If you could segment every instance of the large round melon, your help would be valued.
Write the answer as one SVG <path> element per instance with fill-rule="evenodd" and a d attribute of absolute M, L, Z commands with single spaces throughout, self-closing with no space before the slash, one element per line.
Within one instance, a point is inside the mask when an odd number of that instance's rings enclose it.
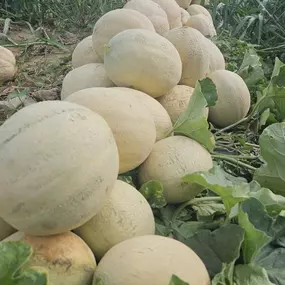
<path fill-rule="evenodd" d="M 117 181 L 101 211 L 90 220 L 75 231 L 89 246 L 95 254 L 96 258 L 101 259 L 110 248 L 123 241 L 133 237 L 154 234 L 155 232 L 155 225 L 153 213 L 149 204 L 142 194 L 132 186 L 125 182 L 118 180 Z"/>
<path fill-rule="evenodd" d="M 31 258 L 25 266 L 26 268 L 38 266 L 46 270 L 48 274 L 49 280 L 52 285 L 91 285 L 96 265 L 96 260 L 91 250 L 83 240 L 72 232 L 67 232 L 62 234 L 50 236 L 42 237 L 27 235 L 22 232 L 17 232 L 3 241 L 22 241 L 30 245 L 33 251 Z"/>
<path fill-rule="evenodd" d="M 135 10 L 147 16 L 152 23 L 154 27 L 156 32 L 161 35 L 162 35 L 170 29 L 167 13 L 165 12 L 161 6 L 153 1 L 149 0 L 131 0 L 125 4 L 124 9 L 127 9 L 127 11 L 131 10 Z"/>
<path fill-rule="evenodd" d="M 230 125 L 244 118 L 247 114 L 250 108 L 250 93 L 245 83 L 241 77 L 237 74 L 233 72 L 225 70 L 219 70 L 210 74 L 209 77 L 215 84 L 217 89 L 218 98 L 215 106 L 210 107 L 209 115 L 209 119 L 211 122 L 219 127 L 225 127 Z"/>
<path fill-rule="evenodd" d="M 166 200 L 170 203 L 178 203 L 193 199 L 198 194 L 204 189 L 202 187 L 196 184 L 187 184 L 183 183 L 182 179 L 185 175 L 199 171 L 206 171 L 212 168 L 213 165 L 211 156 L 206 149 L 202 147 L 199 143 L 187 137 L 181 136 L 173 136 L 164 139 L 156 143 L 152 151 L 147 159 L 140 168 L 139 173 L 139 182 L 142 184 L 150 180 L 157 180 L 162 183 Z"/>
<path fill-rule="evenodd" d="M 209 39 L 207 38 L 205 38 L 206 43 L 208 47 L 208 50 L 210 54 L 209 73 L 213 72 L 217 70 L 225 70 L 225 60 L 223 55 L 219 48 Z"/>
<path fill-rule="evenodd" d="M 78 43 L 75 48 L 72 54 L 72 64 L 73 68 L 77 68 L 83 65 L 91 63 L 101 63 L 103 62 L 102 58 L 99 57 L 92 45 L 92 36 L 88 36 Z"/>
<path fill-rule="evenodd" d="M 6 238 L 12 234 L 16 232 L 16 229 L 15 229 L 10 225 L 2 219 L 0 217 L 0 241 L 1 241 Z"/>
<path fill-rule="evenodd" d="M 112 132 L 106 121 L 100 116 L 89 109 L 79 105 L 60 101 L 45 101 L 23 108 L 7 120 L 0 128 L 0 216 L 7 222 L 20 231 L 35 235 L 50 235 L 64 232 L 82 225 L 97 213 L 106 197 L 108 189 L 112 188 L 117 178 L 119 166 L 118 152 Z"/>
<path fill-rule="evenodd" d="M 202 14 L 206 16 L 212 21 L 212 17 L 210 13 L 206 8 L 201 5 L 193 3 L 195 1 L 193 0 L 192 1 L 192 2 L 190 6 L 189 6 L 187 10 L 190 15 L 192 16 L 200 14 Z M 197 0 L 199 1 L 201 0 Z"/>
<path fill-rule="evenodd" d="M 154 121 L 149 111 L 130 93 L 123 90 L 112 88 L 90 88 L 76 92 L 66 98 L 67 101 L 79 104 L 89 108 L 103 117 L 107 122 L 112 130 L 118 147 L 119 155 L 119 172 L 122 173 L 132 170 L 141 164 L 148 156 L 151 151 L 156 139 L 156 131 Z"/>
<path fill-rule="evenodd" d="M 190 17 L 186 23 L 185 26 L 191 27 L 196 29 L 202 33 L 205 36 L 213 37 L 214 36 L 217 34 L 214 26 L 212 20 L 203 14 L 198 14 L 196 15 L 190 16 Z"/>
<path fill-rule="evenodd" d="M 125 91 L 123 92 L 128 92 L 137 98 L 142 105 L 147 108 L 150 113 L 151 114 L 155 124 L 156 130 L 156 141 L 158 141 L 168 136 L 172 131 L 173 127 L 170 116 L 169 115 L 165 108 L 155 99 L 143 92 L 129 88 L 121 87 L 112 87 L 115 88 L 120 88 Z"/>
<path fill-rule="evenodd" d="M 0 46 L 0 83 L 6 82 L 7 81 L 13 79 L 16 74 L 17 70 L 16 64 L 16 60 L 14 54 L 8 49 L 2 46 Z"/>
<path fill-rule="evenodd" d="M 153 97 L 158 97 L 163 95 L 175 86 L 180 81 L 182 69 L 182 63 L 178 52 L 172 43 L 163 37 L 154 32 L 140 29 L 134 29 L 130 30 L 126 30 L 113 37 L 106 48 L 104 62 L 108 77 L 118 86 L 123 87 L 130 87 L 144 92 Z"/>
<path fill-rule="evenodd" d="M 61 94 L 61 99 L 63 99 L 75 92 L 84 89 L 94 87 L 111 87 L 115 84 L 107 77 L 105 68 L 103 63 L 90 63 L 77 68 L 72 70 L 67 74 L 63 80 Z"/>
<path fill-rule="evenodd" d="M 186 24 L 190 17 L 190 14 L 184 9 L 180 7 L 181 15 L 181 21 L 183 27 L 185 24 Z"/>
<path fill-rule="evenodd" d="M 166 94 L 165 95 L 158 98 L 158 100 L 168 113 L 173 123 L 175 123 L 179 116 L 184 112 L 185 112 L 188 106 L 189 102 L 194 90 L 194 88 L 184 85 L 177 85 Z M 204 113 L 207 118 L 208 116 L 208 108 L 205 108 L 205 112 Z"/>
<path fill-rule="evenodd" d="M 179 241 L 166 237 L 154 235 L 147 235 L 145 236 L 137 237 L 121 242 L 109 250 L 100 262 L 95 271 L 93 285 L 99 284 L 100 279 L 103 285 L 165 285 L 170 284 L 169 282 L 173 274 L 180 278 L 188 284 L 195 285 L 210 285 L 211 283 L 207 270 L 204 264 L 194 251 Z"/>
<path fill-rule="evenodd" d="M 156 31 L 152 23 L 148 17 L 141 13 L 137 11 L 133 10 L 120 9 L 116 9 L 109 12 L 103 15 L 96 23 L 94 27 L 92 36 L 93 46 L 95 50 L 103 61 L 104 57 L 104 46 L 109 43 L 110 39 L 121 31 L 129 29 L 144 29 L 152 31 Z"/>
<path fill-rule="evenodd" d="M 206 44 L 205 37 L 197 30 L 193 28 L 189 27 L 183 27 L 174 29 L 168 32 L 165 36 L 170 42 L 174 44 L 180 55 L 182 62 L 182 74 L 180 82 L 181 85 L 187 85 L 191 87 L 195 87 L 197 80 L 205 78 L 208 73 L 209 69 L 210 61 L 210 55 Z M 166 94 L 167 92 L 163 93 Z"/>
<path fill-rule="evenodd" d="M 176 0 L 177 4 L 184 9 L 187 9 L 189 6 L 192 0 Z"/>

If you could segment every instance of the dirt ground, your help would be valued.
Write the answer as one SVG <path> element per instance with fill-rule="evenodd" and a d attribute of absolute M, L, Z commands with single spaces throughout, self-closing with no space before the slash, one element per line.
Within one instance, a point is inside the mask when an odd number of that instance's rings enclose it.
<path fill-rule="evenodd" d="M 0 86 L 0 125 L 10 116 L 23 107 L 27 105 L 38 101 L 59 99 L 62 81 L 67 72 L 71 69 L 71 55 L 74 48 L 81 39 L 88 35 L 76 34 L 66 32 L 63 34 L 56 34 L 49 30 L 39 29 L 35 31 L 27 25 L 10 24 L 8 32 L 0 37 L 0 44 L 6 47 L 12 51 L 16 57 L 18 70 L 15 79 Z M 0 31 L 4 29 L 0 26 Z"/>

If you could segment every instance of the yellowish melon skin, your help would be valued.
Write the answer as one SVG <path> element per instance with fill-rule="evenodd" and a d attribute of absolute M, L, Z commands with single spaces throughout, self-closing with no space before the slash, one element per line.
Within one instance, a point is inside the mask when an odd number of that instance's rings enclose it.
<path fill-rule="evenodd" d="M 154 121 L 156 129 L 156 141 L 158 141 L 168 136 L 172 131 L 173 127 L 170 116 L 166 110 L 158 101 L 147 94 L 143 92 L 129 88 L 121 87 L 112 87 L 115 88 L 119 88 L 123 90 L 125 91 L 123 92 L 128 92 L 137 98 L 142 105 L 150 112 Z"/>
<path fill-rule="evenodd" d="M 66 98 L 67 101 L 79 104 L 88 108 L 102 116 L 105 119 L 112 130 L 118 147 L 119 157 L 119 173 L 123 173 L 132 170 L 138 166 L 147 158 L 153 147 L 156 137 L 156 131 L 154 122 L 152 117 L 148 110 L 130 93 L 123 90 L 112 88 L 90 88 L 76 92 Z"/>
<path fill-rule="evenodd" d="M 191 87 L 195 87 L 197 81 L 206 77 L 209 71 L 210 59 L 210 55 L 205 41 L 205 37 L 197 30 L 193 28 L 189 27 L 183 27 L 174 29 L 165 34 L 166 39 L 167 39 L 175 46 L 179 53 L 182 61 L 182 74 L 181 79 L 179 83 L 181 85 L 186 85 Z M 166 91 L 163 95 L 167 93 Z"/>
<path fill-rule="evenodd" d="M 106 48 L 104 60 L 105 69 L 109 78 L 114 82 L 116 86 L 123 87 L 128 87 L 142 91 L 153 97 L 158 97 L 163 95 L 178 84 L 181 77 L 182 67 L 182 63 L 178 52 L 171 42 L 156 33 L 150 31 L 139 29 L 125 30 L 113 37 Z"/>
<path fill-rule="evenodd" d="M 17 231 L 16 229 L 15 229 L 10 225 L 2 219 L 0 217 L 0 241 L 1 241 Z"/>
<path fill-rule="evenodd" d="M 181 11 L 180 9 L 181 13 L 181 21 L 183 27 L 189 19 L 190 17 L 189 13 L 184 9 L 180 7 Z"/>
<path fill-rule="evenodd" d="M 214 124 L 219 127 L 225 127 L 230 125 L 244 118 L 247 114 L 250 108 L 250 94 L 248 89 L 245 83 L 241 77 L 235 73 L 230 71 L 224 70 L 219 70 L 210 74 L 209 77 L 214 83 L 217 89 L 218 99 L 215 106 L 210 107 L 209 116 L 209 120 Z"/>
<path fill-rule="evenodd" d="M 91 285 L 96 265 L 96 260 L 91 250 L 83 240 L 72 232 L 67 232 L 62 234 L 44 237 L 40 237 L 27 235 L 22 232 L 17 232 L 3 241 L 22 241 L 32 246 L 33 254 L 31 258 L 25 267 L 29 268 L 38 266 L 47 271 L 50 283 L 53 285 Z"/>
<path fill-rule="evenodd" d="M 141 166 L 139 172 L 139 182 L 142 184 L 150 180 L 159 180 L 163 185 L 165 197 L 168 203 L 178 203 L 193 199 L 198 194 L 204 189 L 198 185 L 183 183 L 182 178 L 186 175 L 198 171 L 205 171 L 211 169 L 213 165 L 211 155 L 197 142 L 189 138 L 182 136 L 172 136 L 157 142 L 154 146 L 152 151 L 146 161 Z"/>
<path fill-rule="evenodd" d="M 187 9 L 191 3 L 193 1 L 191 0 L 176 0 L 177 4 L 184 9 Z"/>
<path fill-rule="evenodd" d="M 22 109 L 7 120 L 0 128 L 0 216 L 15 228 L 26 233 L 41 236 L 62 233 L 82 225 L 97 213 L 106 197 L 108 189 L 112 188 L 117 178 L 119 166 L 118 150 L 111 130 L 106 121 L 96 113 L 80 105 L 59 101 L 46 101 L 30 105 Z"/>
<path fill-rule="evenodd" d="M 194 88 L 184 85 L 177 85 L 166 94 L 165 95 L 158 98 L 158 100 L 168 113 L 173 123 L 174 124 L 180 115 L 184 112 L 185 112 L 188 106 L 189 102 L 194 90 Z M 205 112 L 204 113 L 207 119 L 208 115 L 208 111 L 209 112 L 208 108 L 205 108 Z"/>
<path fill-rule="evenodd" d="M 219 48 L 209 39 L 208 38 L 204 38 L 207 43 L 208 49 L 210 54 L 210 58 L 209 73 L 211 73 L 217 70 L 225 70 L 225 60 L 223 55 Z"/>
<path fill-rule="evenodd" d="M 169 31 L 170 27 L 167 14 L 160 5 L 159 5 L 155 2 L 151 0 L 130 0 L 125 4 L 124 9 L 133 10 L 135 10 L 147 16 L 152 23 L 154 27 L 156 32 L 162 36 L 165 32 Z"/>
<path fill-rule="evenodd" d="M 104 47 L 108 44 L 112 37 L 113 37 L 120 32 L 124 30 L 136 28 L 134 29 L 144 29 L 152 31 L 156 31 L 150 19 L 142 13 L 138 11 L 134 10 L 117 9 L 109 12 L 103 15 L 96 23 L 93 30 L 92 38 L 93 46 L 95 50 L 102 60 L 103 62 L 104 56 Z"/>
<path fill-rule="evenodd" d="M 77 91 L 88 88 L 97 87 L 110 87 L 115 86 L 114 84 L 107 76 L 104 64 L 100 63 L 90 63 L 77 68 L 72 70 L 67 74 L 63 80 L 61 94 L 61 98 L 62 100 L 71 94 Z"/>
<path fill-rule="evenodd" d="M 199 15 L 197 14 L 202 14 L 206 16 L 212 21 L 212 17 L 209 11 L 204 7 L 198 3 L 193 3 L 195 1 L 193 0 L 192 3 L 192 5 L 189 6 L 187 10 L 190 15 L 190 16 Z"/>
<path fill-rule="evenodd" d="M 173 274 L 177 275 L 184 281 L 192 285 L 209 285 L 211 284 L 208 272 L 204 264 L 194 251 L 182 243 L 171 238 L 154 235 L 144 235 L 146 236 L 137 237 L 121 242 L 109 250 L 100 262 L 95 271 L 93 285 L 97 285 L 101 278 L 103 285 L 168 285 Z"/>
<path fill-rule="evenodd" d="M 94 49 L 92 45 L 92 35 L 85 38 L 78 43 L 75 48 L 72 54 L 72 64 L 73 68 L 77 68 L 86 64 L 93 63 L 101 63 L 103 62 L 102 58 L 100 58 Z"/>
<path fill-rule="evenodd" d="M 211 19 L 210 19 L 206 16 L 203 14 L 199 14 L 191 16 L 190 17 L 186 23 L 185 26 L 191 27 L 196 29 L 201 32 L 204 36 L 208 36 L 212 37 L 216 35 L 217 35 L 215 28 Z"/>
<path fill-rule="evenodd" d="M 155 234 L 155 225 L 153 213 L 147 201 L 141 193 L 132 186 L 118 179 L 102 209 L 99 213 L 90 220 L 74 231 L 87 243 L 94 253 L 97 259 L 101 259 L 110 248 L 123 241 L 134 237 L 139 236 Z"/>
<path fill-rule="evenodd" d="M 192 0 L 191 5 L 197 4 L 201 5 L 203 2 L 202 0 Z M 209 3 L 209 0 L 204 0 L 204 6 L 205 5 L 209 5 L 210 1 Z"/>
<path fill-rule="evenodd" d="M 16 59 L 13 53 L 8 49 L 2 46 L 0 46 L 0 84 L 5 82 L 14 78 L 17 72 L 16 61 Z"/>

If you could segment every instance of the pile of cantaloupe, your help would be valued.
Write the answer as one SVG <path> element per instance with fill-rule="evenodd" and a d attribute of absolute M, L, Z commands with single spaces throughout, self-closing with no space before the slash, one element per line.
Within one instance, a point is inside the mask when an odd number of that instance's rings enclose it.
<path fill-rule="evenodd" d="M 205 108 L 204 116 L 217 127 L 225 127 L 245 117 L 250 107 L 250 94 L 243 80 L 235 73 L 225 70 L 225 61 L 221 52 L 210 38 L 217 34 L 210 13 L 200 4 L 190 5 L 190 0 L 129 0 L 123 8 L 108 12 L 98 20 L 91 35 L 80 42 L 75 49 L 72 56 L 73 69 L 64 77 L 60 101 L 45 101 L 23 108 L 7 120 L 0 128 L 0 240 L 24 240 L 33 247 L 34 253 L 27 266 L 42 266 L 48 269 L 50 281 L 53 285 L 69 284 L 74 285 L 167 285 L 173 273 L 191 285 L 210 285 L 210 279 L 204 264 L 192 250 L 176 240 L 155 235 L 154 215 L 147 201 L 139 191 L 132 186 L 118 179 L 119 175 L 137 169 L 139 184 L 158 179 L 163 185 L 165 198 L 168 203 L 177 204 L 193 198 L 204 189 L 196 184 L 183 184 L 182 177 L 187 174 L 211 169 L 213 165 L 211 154 L 195 140 L 181 135 L 173 135 L 173 124 L 186 109 L 198 80 L 208 77 L 216 84 L 218 98 L 215 106 Z"/>

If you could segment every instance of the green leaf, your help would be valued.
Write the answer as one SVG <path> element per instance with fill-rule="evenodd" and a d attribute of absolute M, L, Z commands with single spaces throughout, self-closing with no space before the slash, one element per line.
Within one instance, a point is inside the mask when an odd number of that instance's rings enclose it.
<path fill-rule="evenodd" d="M 223 226 L 216 230 L 211 232 L 210 230 L 201 230 L 190 238 L 181 241 L 191 248 L 202 260 L 205 264 L 210 275 L 212 277 L 221 272 L 223 268 L 223 264 L 228 264 L 235 261 L 239 258 L 241 246 L 244 239 L 244 233 L 243 229 L 239 226 L 234 224 L 229 224 L 224 226 Z"/>
<path fill-rule="evenodd" d="M 160 181 L 151 180 L 143 184 L 139 190 L 142 195 L 146 198 L 152 208 L 160 208 L 164 207 L 167 203 L 163 194 L 163 186 Z"/>
<path fill-rule="evenodd" d="M 48 285 L 48 280 L 47 273 L 43 269 L 39 268 L 29 268 L 25 270 L 22 269 L 32 256 L 32 247 L 25 243 L 16 241 L 18 242 L 1 242 L 0 245 L 0 284 L 11 285 Z"/>
<path fill-rule="evenodd" d="M 250 264 L 246 265 L 238 265 L 235 267 L 234 274 L 234 284 L 237 285 L 275 285 L 270 281 L 267 273 L 265 269 L 256 265 Z"/>
<path fill-rule="evenodd" d="M 259 139 L 260 149 L 263 160 L 265 160 L 265 164 L 255 171 L 254 178 L 261 186 L 271 189 L 274 193 L 278 194 L 283 195 L 285 194 L 285 122 L 281 123 L 276 123 L 269 126 L 264 130 Z"/>
<path fill-rule="evenodd" d="M 232 262 L 228 264 L 223 264 L 222 269 L 222 271 L 216 275 L 215 276 L 212 281 L 212 285 L 234 285 L 233 281 L 234 271 L 235 261 Z"/>
<path fill-rule="evenodd" d="M 172 277 L 169 283 L 169 285 L 192 285 L 181 280 L 178 276 L 174 275 L 172 275 Z"/>
<path fill-rule="evenodd" d="M 197 213 L 198 220 L 208 218 L 212 218 L 217 214 L 221 214 L 226 213 L 226 210 L 224 204 L 211 201 L 207 201 L 200 203 L 192 204 L 192 207 Z"/>
<path fill-rule="evenodd" d="M 185 112 L 180 115 L 176 122 L 174 126 L 174 133 L 178 135 L 184 135 L 193 139 L 198 142 L 210 151 L 213 151 L 215 144 L 214 136 L 212 134 L 209 129 L 207 119 L 205 116 L 205 108 L 208 105 L 207 100 L 212 105 L 217 95 L 216 88 L 213 88 L 213 82 L 208 78 L 202 80 L 197 82 L 195 89 L 191 97 L 187 108 Z M 207 96 L 207 99 L 204 97 Z"/>
<path fill-rule="evenodd" d="M 217 99 L 217 90 L 215 85 L 211 79 L 210 78 L 206 78 L 202 80 L 199 80 L 202 93 L 207 102 L 207 105 L 208 107 L 215 106 Z"/>

